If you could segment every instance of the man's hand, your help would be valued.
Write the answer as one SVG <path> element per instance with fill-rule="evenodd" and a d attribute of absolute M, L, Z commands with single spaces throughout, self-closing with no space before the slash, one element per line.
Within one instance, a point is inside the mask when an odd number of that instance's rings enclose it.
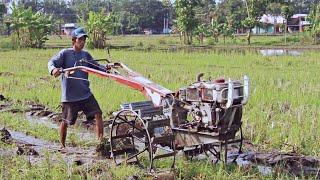
<path fill-rule="evenodd" d="M 52 74 L 54 77 L 58 77 L 61 73 L 61 68 L 56 68 L 52 70 Z"/>
<path fill-rule="evenodd" d="M 109 64 L 107 64 L 105 65 L 106 71 L 110 71 L 111 69 L 111 65 Z"/>

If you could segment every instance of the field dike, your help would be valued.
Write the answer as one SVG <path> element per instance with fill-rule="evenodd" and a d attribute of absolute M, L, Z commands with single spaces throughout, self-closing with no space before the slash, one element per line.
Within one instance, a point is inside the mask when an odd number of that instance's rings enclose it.
<path fill-rule="evenodd" d="M 112 160 L 108 156 L 108 147 L 104 144 L 96 146 L 90 144 L 85 146 L 78 146 L 68 145 L 67 149 L 60 149 L 60 146 L 58 142 L 47 141 L 22 132 L 8 129 L 4 127 L 0 131 L 0 138 L 3 143 L 11 144 L 12 148 L 0 150 L 0 156 L 13 156 L 17 154 L 29 159 L 30 163 L 33 164 L 45 159 L 45 153 L 59 153 L 67 164 L 75 164 L 79 166 L 85 165 L 89 166 L 99 162 L 104 163 L 111 164 Z M 248 141 L 244 141 L 244 145 L 245 153 L 231 155 L 234 156 L 238 156 L 235 162 L 231 162 L 234 157 L 228 157 L 230 161 L 227 163 L 235 163 L 240 167 L 246 169 L 254 167 L 257 168 L 260 173 L 267 176 L 276 173 L 287 173 L 296 176 L 309 176 L 319 178 L 320 176 L 320 160 L 314 157 L 306 156 L 292 152 L 282 152 L 275 150 L 271 152 L 261 152 Z M 25 119 L 31 124 L 40 124 L 52 129 L 58 130 L 61 117 L 61 113 L 54 112 L 43 105 L 31 102 L 27 102 L 27 108 L 24 110 L 12 107 L 13 103 L 0 94 L 0 101 L 5 102 L 0 104 L 0 113 L 5 112 L 15 114 L 17 113 L 25 115 Z M 95 139 L 94 128 L 94 123 L 84 121 L 84 116 L 81 114 L 79 120 L 77 121 L 78 131 L 70 127 L 68 132 L 76 133 L 83 140 L 90 140 Z M 108 135 L 108 124 L 110 123 L 105 122 L 105 134 Z M 172 173 L 164 173 L 163 177 L 171 177 Z M 200 155 L 194 159 L 203 159 L 208 158 Z M 178 156 L 183 156 L 183 153 L 179 151 Z M 162 175 L 158 174 L 157 177 Z"/>

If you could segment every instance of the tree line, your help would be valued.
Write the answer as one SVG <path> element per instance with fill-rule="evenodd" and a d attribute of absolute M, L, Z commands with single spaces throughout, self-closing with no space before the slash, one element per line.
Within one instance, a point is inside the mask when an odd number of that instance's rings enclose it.
<path fill-rule="evenodd" d="M 54 31 L 58 32 L 60 27 L 56 24 L 62 24 L 76 22 L 84 25 L 89 33 L 93 34 L 92 42 L 88 43 L 93 47 L 101 48 L 105 46 L 105 41 L 106 35 L 127 34 L 137 34 L 148 28 L 157 33 L 162 32 L 166 18 L 173 32 L 178 32 L 181 36 L 181 41 L 186 44 L 192 44 L 194 36 L 202 43 L 204 37 L 211 36 L 216 42 L 219 41 L 219 37 L 228 38 L 226 37 L 234 38 L 238 29 L 245 29 L 247 33 L 247 41 L 250 45 L 251 30 L 254 26 L 258 25 L 260 17 L 264 14 L 281 15 L 287 19 L 296 13 L 304 13 L 309 14 L 309 19 L 312 24 L 310 28 L 316 43 L 318 43 L 320 31 L 319 14 L 320 11 L 319 0 L 222 0 L 217 3 L 213 0 L 176 0 L 172 4 L 170 0 L 77 0 L 76 0 L 17 0 L 13 6 L 11 15 L 4 17 L 5 9 L 0 3 L 0 11 L 1 29 L 11 29 L 16 38 L 12 38 L 18 41 L 22 35 L 25 42 L 18 42 L 20 45 L 32 47 L 39 47 L 43 46 L 47 36 Z M 39 29 L 38 32 L 33 32 L 32 29 Z"/>

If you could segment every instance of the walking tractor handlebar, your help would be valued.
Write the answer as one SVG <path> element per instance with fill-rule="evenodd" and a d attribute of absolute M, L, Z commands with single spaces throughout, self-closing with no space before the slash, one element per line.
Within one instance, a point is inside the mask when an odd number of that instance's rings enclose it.
<path fill-rule="evenodd" d="M 152 100 L 155 105 L 159 106 L 161 102 L 161 98 L 168 98 L 176 97 L 180 93 L 188 93 L 188 99 L 185 99 L 180 95 L 182 101 L 194 101 L 194 99 L 192 100 L 190 88 L 185 89 L 187 92 L 181 92 L 181 89 L 176 93 L 159 85 L 144 77 L 140 74 L 132 70 L 122 63 L 120 62 L 112 62 L 108 61 L 108 63 L 102 66 L 91 63 L 85 60 L 79 60 L 79 66 L 77 62 L 73 67 L 59 70 L 68 77 L 69 74 L 73 74 L 73 72 L 79 70 L 90 74 L 94 74 L 101 77 L 106 77 L 116 81 L 122 84 L 130 87 L 141 92 L 151 100 Z M 201 89 L 200 96 L 202 97 L 196 97 L 205 101 L 209 100 L 210 101 L 216 99 L 216 101 L 226 101 L 225 105 L 227 108 L 234 105 L 234 99 L 241 98 L 241 104 L 243 105 L 247 103 L 249 95 L 249 80 L 248 76 L 244 76 L 242 85 L 239 81 L 232 81 L 230 78 L 228 81 L 222 80 L 222 82 L 202 81 L 200 79 L 191 86 L 196 87 Z M 213 96 L 208 99 L 207 95 L 201 93 L 209 91 L 209 88 Z M 96 68 L 92 68 L 87 66 L 81 65 L 84 63 L 90 64 Z M 215 88 L 221 88 L 218 93 Z"/>
<path fill-rule="evenodd" d="M 90 74 L 94 74 L 101 77 L 106 77 L 113 80 L 130 87 L 141 92 L 150 99 L 154 102 L 159 105 L 161 97 L 165 97 L 169 95 L 173 94 L 173 92 L 153 82 L 139 74 L 135 72 L 122 63 L 120 62 L 110 62 L 103 66 L 90 63 L 91 67 L 93 64 L 93 68 L 86 66 L 80 64 L 85 63 L 89 63 L 88 61 L 82 60 L 78 62 L 80 63 L 76 63 L 74 67 L 60 70 L 67 76 L 75 71 L 79 70 Z"/>

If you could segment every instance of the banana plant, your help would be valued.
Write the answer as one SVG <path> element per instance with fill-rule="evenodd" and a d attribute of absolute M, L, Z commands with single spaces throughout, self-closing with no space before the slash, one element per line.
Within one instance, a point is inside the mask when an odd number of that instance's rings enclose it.
<path fill-rule="evenodd" d="M 308 17 L 308 19 L 311 23 L 311 27 L 309 29 L 314 40 L 315 45 L 320 43 L 320 5 L 318 4 L 319 5 L 314 5 L 311 12 Z"/>
<path fill-rule="evenodd" d="M 241 22 L 244 27 L 248 29 L 247 40 L 249 46 L 251 43 L 251 37 L 252 29 L 257 23 L 259 19 L 264 13 L 266 10 L 266 4 L 267 4 L 266 0 L 244 0 L 245 5 L 247 12 L 247 17 Z"/>
<path fill-rule="evenodd" d="M 48 35 L 50 35 L 54 27 L 54 23 L 52 23 L 52 17 L 48 15 L 43 14 L 39 12 L 33 12 L 31 8 L 26 9 L 22 7 L 13 6 L 12 13 L 10 21 L 11 25 L 11 29 L 13 30 L 12 39 L 13 43 L 19 47 L 42 48 L 48 39 Z"/>
<path fill-rule="evenodd" d="M 119 23 L 113 21 L 118 18 L 116 18 L 112 13 L 105 15 L 104 11 L 98 12 L 89 11 L 88 18 L 85 22 L 85 20 L 80 18 L 81 24 L 83 24 L 88 33 L 89 37 L 88 42 L 88 47 L 91 48 L 104 48 L 106 45 L 106 38 L 108 34 L 112 34 L 112 33 L 114 29 Z"/>

